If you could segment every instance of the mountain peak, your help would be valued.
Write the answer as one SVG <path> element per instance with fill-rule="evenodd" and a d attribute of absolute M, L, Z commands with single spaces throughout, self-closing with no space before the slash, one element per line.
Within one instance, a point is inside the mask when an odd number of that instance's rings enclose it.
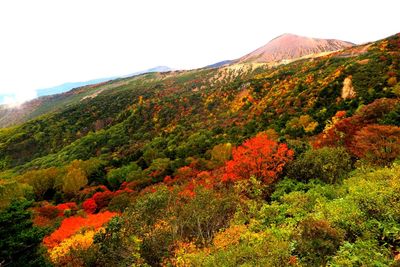
<path fill-rule="evenodd" d="M 290 33 L 285 33 L 273 39 L 263 46 L 239 59 L 238 62 L 276 62 L 284 60 L 299 58 L 308 55 L 315 54 L 343 49 L 355 45 L 352 43 L 334 39 L 323 39 L 307 37 L 302 36 Z"/>

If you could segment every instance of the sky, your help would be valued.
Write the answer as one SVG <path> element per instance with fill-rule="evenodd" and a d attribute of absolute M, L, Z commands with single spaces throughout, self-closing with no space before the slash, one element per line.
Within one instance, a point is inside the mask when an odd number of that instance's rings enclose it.
<path fill-rule="evenodd" d="M 351 0 L 333 0 L 329 1 L 313 0 L 279 0 L 274 1 L 262 0 L 203 0 L 199 1 L 185 0 L 37 0 L 0 0 L 0 99 L 7 103 L 18 103 L 36 97 L 36 90 L 70 82 L 85 81 L 98 78 L 118 76 L 161 65 L 168 66 L 175 69 L 188 69 L 197 68 L 227 59 L 236 59 L 267 43 L 271 39 L 284 33 L 291 33 L 310 37 L 339 39 L 353 42 L 358 44 L 387 37 L 400 31 L 399 15 L 400 1 L 396 0 L 363 1 Z"/>

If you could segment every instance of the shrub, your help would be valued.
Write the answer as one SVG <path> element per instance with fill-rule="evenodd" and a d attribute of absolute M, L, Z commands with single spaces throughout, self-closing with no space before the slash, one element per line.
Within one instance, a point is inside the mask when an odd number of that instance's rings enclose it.
<path fill-rule="evenodd" d="M 391 254 L 389 250 L 383 246 L 380 246 L 379 243 L 374 240 L 368 240 L 364 241 L 358 240 L 354 243 L 346 242 L 341 246 L 339 250 L 336 254 L 329 262 L 329 266 L 392 266 L 393 260 L 389 258 L 391 258 Z"/>
<path fill-rule="evenodd" d="M 88 199 L 82 203 L 82 207 L 85 211 L 86 212 L 90 214 L 92 214 L 96 212 L 97 208 L 96 202 L 91 198 L 89 199 Z"/>
<path fill-rule="evenodd" d="M 364 159 L 373 164 L 378 165 L 388 165 L 396 159 L 400 154 L 400 127 L 383 125 L 368 125 L 356 133 L 354 137 L 354 143 L 351 148 L 351 152 L 361 159 Z"/>
<path fill-rule="evenodd" d="M 292 159 L 294 152 L 287 147 L 286 144 L 280 144 L 277 142 L 269 139 L 267 135 L 262 134 L 247 140 L 240 146 L 232 150 L 232 155 L 233 159 L 227 162 L 225 168 L 225 173 L 222 179 L 224 181 L 235 181 L 244 179 L 248 179 L 252 176 L 264 181 L 266 184 L 270 184 L 276 180 L 278 176 L 282 171 L 287 162 Z"/>
<path fill-rule="evenodd" d="M 335 254 L 342 242 L 343 236 L 341 232 L 331 227 L 328 221 L 311 218 L 306 218 L 298 224 L 298 234 L 294 237 L 297 242 L 296 251 L 300 256 L 302 261 L 308 266 L 325 266 L 328 256 Z"/>
<path fill-rule="evenodd" d="M 308 181 L 312 179 L 318 178 L 327 183 L 335 183 L 341 180 L 351 169 L 351 158 L 344 148 L 334 148 L 327 147 L 319 149 L 310 150 L 301 155 L 288 166 L 288 176 L 303 181 Z"/>
<path fill-rule="evenodd" d="M 65 239 L 70 237 L 76 233 L 81 229 L 85 227 L 91 227 L 97 229 L 107 222 L 113 217 L 117 215 L 116 213 L 106 211 L 106 212 L 95 214 L 90 214 L 86 217 L 70 217 L 63 220 L 59 228 L 50 235 L 45 237 L 43 241 L 44 245 L 48 248 L 51 249 L 57 246 Z"/>

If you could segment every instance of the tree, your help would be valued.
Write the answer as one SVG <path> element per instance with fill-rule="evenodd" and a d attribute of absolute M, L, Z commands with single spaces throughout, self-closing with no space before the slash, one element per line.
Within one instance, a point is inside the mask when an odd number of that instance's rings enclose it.
<path fill-rule="evenodd" d="M 276 180 L 278 176 L 282 171 L 287 162 L 293 158 L 294 152 L 288 148 L 286 144 L 280 144 L 277 142 L 269 139 L 267 135 L 261 134 L 246 141 L 240 146 L 232 150 L 232 155 L 233 159 L 227 162 L 225 168 L 225 173 L 222 178 L 223 181 L 235 181 L 243 179 L 248 179 L 252 176 L 254 176 L 258 179 L 262 179 L 265 183 L 270 184 Z"/>
<path fill-rule="evenodd" d="M 49 168 L 41 170 L 32 170 L 25 173 L 22 176 L 18 177 L 18 180 L 24 183 L 31 185 L 34 193 L 37 200 L 42 200 L 47 192 L 54 190 L 55 181 L 59 175 L 59 170 L 54 167 Z"/>
<path fill-rule="evenodd" d="M 351 158 L 344 148 L 341 147 L 337 148 L 326 147 L 319 149 L 315 149 L 309 150 L 302 154 L 288 166 L 288 177 L 306 182 L 312 179 L 319 179 L 327 183 L 333 184 L 341 180 L 351 169 Z"/>
<path fill-rule="evenodd" d="M 39 246 L 45 233 L 42 229 L 33 226 L 31 217 L 32 215 L 28 209 L 31 205 L 33 203 L 25 200 L 17 200 L 19 201 L 14 201 L 5 209 L 0 212 L 0 264 L 5 264 L 5 266 L 46 266 L 44 260 L 39 251 Z"/>
<path fill-rule="evenodd" d="M 62 189 L 66 194 L 73 195 L 78 192 L 81 188 L 88 184 L 88 180 L 85 171 L 83 171 L 80 167 L 81 161 L 79 160 L 74 160 L 67 168 L 67 173 L 63 178 L 63 182 Z"/>
<path fill-rule="evenodd" d="M 333 255 L 337 251 L 343 240 L 343 233 L 332 227 L 328 221 L 324 220 L 319 220 L 312 218 L 306 218 L 300 222 L 297 229 L 299 234 L 294 237 L 297 242 L 296 252 L 301 256 L 303 262 L 308 266 L 325 266 L 328 256 Z"/>
<path fill-rule="evenodd" d="M 351 152 L 360 158 L 365 159 L 370 162 L 376 165 L 388 165 L 400 155 L 400 127 L 383 125 L 369 125 L 363 128 L 355 134 L 353 146 L 351 148 Z"/>
<path fill-rule="evenodd" d="M 215 161 L 222 164 L 224 163 L 231 158 L 232 150 L 232 146 L 230 143 L 226 143 L 224 144 L 219 144 L 213 147 L 212 151 L 211 152 L 211 160 Z"/>

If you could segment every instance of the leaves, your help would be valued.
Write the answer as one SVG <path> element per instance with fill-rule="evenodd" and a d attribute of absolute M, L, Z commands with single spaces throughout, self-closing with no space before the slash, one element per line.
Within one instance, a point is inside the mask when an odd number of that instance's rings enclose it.
<path fill-rule="evenodd" d="M 241 180 L 242 179 L 248 179 L 252 176 L 254 176 L 268 184 L 270 184 L 276 180 L 278 176 L 282 171 L 285 164 L 293 158 L 294 152 L 285 145 L 269 139 L 264 133 L 247 140 L 243 144 L 237 148 L 233 149 L 232 154 L 233 159 L 227 162 L 225 168 L 225 173 L 222 178 L 224 182 Z"/>

